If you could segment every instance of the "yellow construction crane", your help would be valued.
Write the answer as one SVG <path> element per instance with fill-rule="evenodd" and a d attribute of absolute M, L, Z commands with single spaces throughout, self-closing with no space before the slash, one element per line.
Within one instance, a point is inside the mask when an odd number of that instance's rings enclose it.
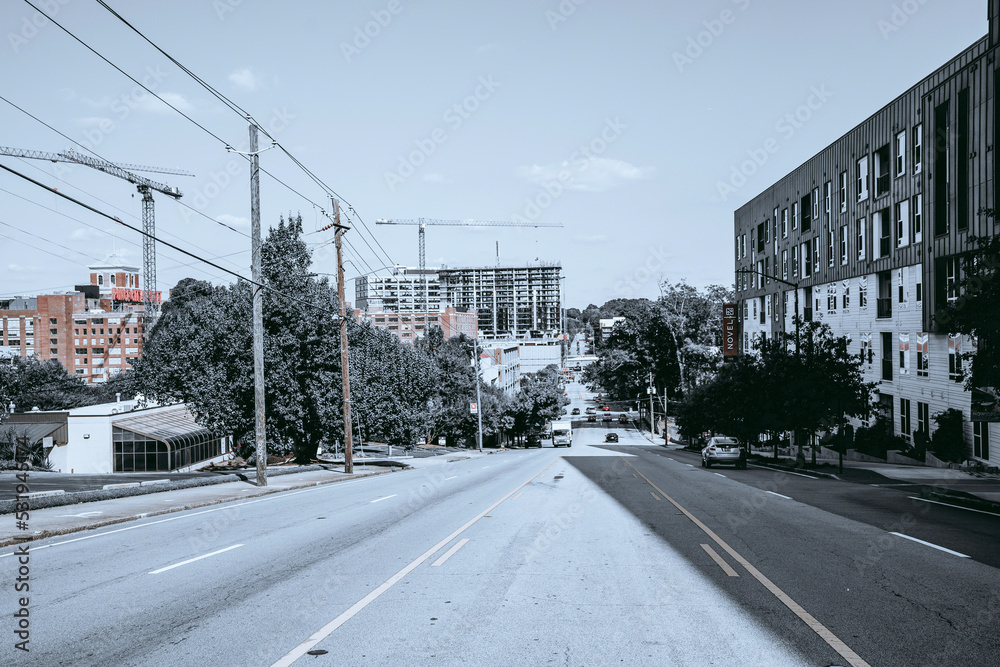
<path fill-rule="evenodd" d="M 425 246 L 425 229 L 426 225 L 445 226 L 473 226 L 496 227 L 531 227 L 560 228 L 564 226 L 560 223 L 529 222 L 531 223 L 496 220 L 478 220 L 472 219 L 450 220 L 423 218 L 416 219 L 377 219 L 375 224 L 392 225 L 418 225 L 419 269 L 423 284 L 423 305 L 426 310 L 427 302 L 426 261 Z"/>

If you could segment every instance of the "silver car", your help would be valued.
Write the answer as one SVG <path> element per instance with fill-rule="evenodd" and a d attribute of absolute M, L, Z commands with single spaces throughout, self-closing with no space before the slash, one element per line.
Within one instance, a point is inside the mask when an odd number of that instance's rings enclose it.
<path fill-rule="evenodd" d="M 702 467 L 711 467 L 713 463 L 735 464 L 736 469 L 747 469 L 746 450 L 736 439 L 722 436 L 716 436 L 709 439 L 707 446 L 702 449 Z"/>

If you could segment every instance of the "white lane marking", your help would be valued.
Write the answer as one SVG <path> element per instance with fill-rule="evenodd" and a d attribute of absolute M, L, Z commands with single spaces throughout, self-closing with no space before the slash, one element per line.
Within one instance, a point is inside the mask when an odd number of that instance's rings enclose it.
<path fill-rule="evenodd" d="M 454 476 L 446 477 L 444 481 L 446 481 L 457 478 L 458 476 L 456 475 Z"/>
<path fill-rule="evenodd" d="M 399 494 L 393 494 L 388 496 L 387 496 L 374 500 L 370 501 L 370 504 L 380 502 L 384 500 L 389 499 L 393 497 L 395 497 Z"/>
<path fill-rule="evenodd" d="M 726 476 L 720 473 L 714 473 L 714 474 L 719 476 L 722 477 L 726 477 Z"/>
<path fill-rule="evenodd" d="M 724 572 L 730 577 L 739 577 L 739 574 L 708 544 L 702 544 L 700 545 Z"/>
<path fill-rule="evenodd" d="M 689 467 L 693 467 L 693 465 L 691 464 L 685 464 Z"/>
<path fill-rule="evenodd" d="M 512 500 L 516 500 L 522 496 L 523 495 L 523 491 L 522 491 L 512 498 Z"/>
<path fill-rule="evenodd" d="M 238 544 L 206 554 L 155 570 L 147 574 L 154 575 L 197 561 L 244 546 L 243 544 Z"/>
<path fill-rule="evenodd" d="M 772 491 L 767 491 L 765 492 L 785 499 L 792 499 L 791 497 L 776 493 Z"/>
<path fill-rule="evenodd" d="M 890 532 L 890 534 L 907 539 L 944 552 L 963 558 L 969 558 L 969 556 L 922 540 L 897 532 Z"/>
<path fill-rule="evenodd" d="M 1000 516 L 1000 514 L 995 513 L 951 504 L 933 500 L 910 496 L 909 499 L 930 503 L 942 505 L 948 507 L 995 516 Z"/>
<path fill-rule="evenodd" d="M 765 466 L 761 466 L 750 464 L 750 466 L 760 469 L 765 469 L 773 471 L 783 472 L 787 474 L 799 476 L 814 480 L 818 478 L 817 477 L 809 475 L 788 471 L 779 470 Z"/>
<path fill-rule="evenodd" d="M 319 486 L 300 490 L 270 494 L 262 498 L 234 504 L 227 502 L 222 506 L 158 520 L 71 539 L 44 545 L 31 547 L 32 552 L 53 546 L 57 546 L 117 533 L 155 525 L 163 523 L 233 508 L 300 494 L 318 490 Z M 334 487 L 343 487 L 364 481 L 366 477 L 353 480 L 335 483 Z M 0 554 L 0 558 L 14 555 L 16 551 L 11 553 Z"/>
<path fill-rule="evenodd" d="M 434 562 L 431 565 L 431 567 L 439 567 L 445 562 L 470 540 L 467 538 L 463 538 Z"/>
<path fill-rule="evenodd" d="M 665 457 L 669 459 L 668 460 L 674 461 L 676 460 L 670 457 Z"/>
<path fill-rule="evenodd" d="M 540 471 L 474 517 L 414 560 L 316 632 L 272 665 L 272 667 L 288 667 L 353 617 L 446 545 L 493 510 L 547 470 L 556 461 L 552 461 Z"/>

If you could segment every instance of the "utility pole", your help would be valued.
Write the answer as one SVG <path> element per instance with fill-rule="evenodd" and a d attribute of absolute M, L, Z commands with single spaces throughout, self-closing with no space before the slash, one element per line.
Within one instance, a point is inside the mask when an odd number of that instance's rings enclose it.
<path fill-rule="evenodd" d="M 335 233 L 335 242 L 337 262 L 338 294 L 340 325 L 341 354 L 343 392 L 343 403 L 345 450 L 345 473 L 353 475 L 353 456 L 350 388 L 349 377 L 348 331 L 346 312 L 344 271 L 343 266 L 341 236 L 348 228 L 340 225 L 340 211 L 339 202 L 331 198 L 333 206 Z"/>
<path fill-rule="evenodd" d="M 655 437 L 654 416 L 654 405 L 653 401 L 655 393 L 655 390 L 653 386 L 653 375 L 651 371 L 648 375 L 649 385 L 647 391 L 649 395 L 650 409 L 650 427 L 651 439 Z"/>
<path fill-rule="evenodd" d="M 482 418 L 483 406 L 481 402 L 480 383 L 480 360 L 477 341 L 478 337 L 478 331 L 473 335 L 476 391 L 478 428 L 477 437 L 477 448 L 480 453 L 482 450 L 482 443 L 483 439 L 482 430 Z"/>
<path fill-rule="evenodd" d="M 255 423 L 256 446 L 255 450 L 256 468 L 256 484 L 260 487 L 267 486 L 266 471 L 267 458 L 263 354 L 263 311 L 262 292 L 261 241 L 259 187 L 259 162 L 257 126 L 251 121 L 249 128 L 251 171 L 250 185 L 251 205 L 252 251 L 253 306 L 253 350 L 254 372 Z"/>

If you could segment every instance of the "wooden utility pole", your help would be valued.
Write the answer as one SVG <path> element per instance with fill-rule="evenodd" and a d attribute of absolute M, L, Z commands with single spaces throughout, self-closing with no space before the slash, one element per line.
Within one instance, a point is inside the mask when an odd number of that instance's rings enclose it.
<path fill-rule="evenodd" d="M 648 376 L 649 380 L 649 387 L 648 389 L 650 405 L 650 412 L 649 416 L 650 420 L 650 426 L 651 438 L 655 438 L 654 415 L 654 398 L 655 390 L 653 386 L 653 375 L 651 371 Z"/>
<path fill-rule="evenodd" d="M 339 202 L 333 199 L 334 224 L 336 228 L 335 237 L 337 264 L 338 294 L 340 325 L 341 353 L 343 392 L 344 435 L 345 457 L 345 473 L 352 474 L 353 470 L 352 425 L 350 407 L 351 403 L 350 394 L 348 340 L 348 332 L 346 312 L 344 271 L 343 266 L 341 236 L 347 228 L 340 225 Z"/>
<path fill-rule="evenodd" d="M 260 212 L 259 203 L 259 163 L 257 126 L 251 121 L 249 128 L 250 145 L 249 154 L 251 165 L 250 191 L 251 197 L 252 257 L 253 303 L 253 340 L 255 428 L 256 446 L 255 450 L 256 468 L 256 484 L 261 487 L 267 486 L 266 471 L 267 458 L 263 355 L 263 321 Z"/>

